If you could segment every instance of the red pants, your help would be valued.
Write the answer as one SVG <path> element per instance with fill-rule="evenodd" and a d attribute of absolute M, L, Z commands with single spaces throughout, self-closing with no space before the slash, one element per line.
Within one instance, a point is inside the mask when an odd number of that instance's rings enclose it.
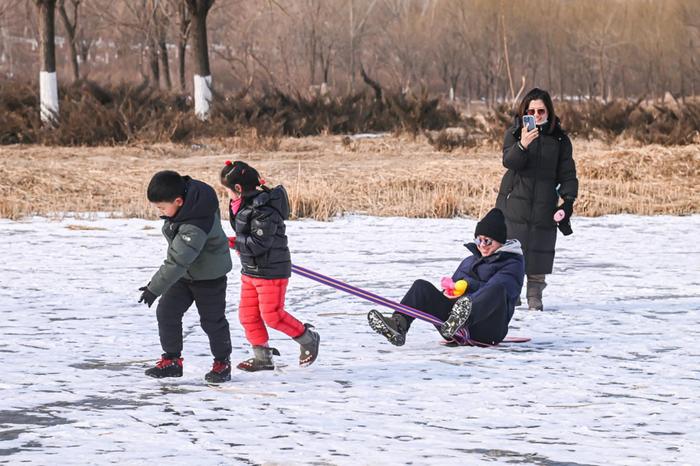
<path fill-rule="evenodd" d="M 253 345 L 257 346 L 266 344 L 269 338 L 266 325 L 293 338 L 301 336 L 305 330 L 304 325 L 298 320 L 284 310 L 284 302 L 288 279 L 274 279 L 254 278 L 242 274 L 241 279 L 241 298 L 239 308 L 239 319 L 245 331 L 247 340 Z"/>

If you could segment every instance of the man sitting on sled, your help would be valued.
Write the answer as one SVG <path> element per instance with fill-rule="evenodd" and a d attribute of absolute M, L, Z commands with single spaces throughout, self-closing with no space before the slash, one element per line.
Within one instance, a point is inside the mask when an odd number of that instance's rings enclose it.
<path fill-rule="evenodd" d="M 461 282 L 456 294 L 451 288 L 441 291 L 426 280 L 416 280 L 400 303 L 432 315 L 444 322 L 437 330 L 450 343 L 460 329 L 467 330 L 470 340 L 489 345 L 499 344 L 506 337 L 509 324 L 524 281 L 524 257 L 518 240 L 508 240 L 504 215 L 499 209 L 493 209 L 476 225 L 474 241 L 465 245 L 472 255 L 463 260 L 452 276 L 452 282 L 466 281 L 466 292 L 460 294 L 465 284 Z M 396 346 L 404 345 L 406 334 L 414 318 L 395 311 L 389 318 L 372 309 L 368 315 L 369 326 Z"/>

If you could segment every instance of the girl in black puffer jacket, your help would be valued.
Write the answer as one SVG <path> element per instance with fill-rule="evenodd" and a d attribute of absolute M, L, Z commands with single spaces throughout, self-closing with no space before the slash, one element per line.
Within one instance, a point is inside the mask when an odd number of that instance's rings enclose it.
<path fill-rule="evenodd" d="M 320 337 L 310 324 L 303 324 L 284 310 L 285 294 L 291 272 L 291 261 L 284 221 L 289 217 L 289 204 L 286 191 L 282 185 L 271 189 L 263 185 L 257 171 L 242 161 L 228 162 L 221 171 L 221 182 L 231 197 L 229 208 L 231 226 L 237 235 L 230 239 L 230 246 L 238 252 L 242 264 L 241 295 L 239 318 L 248 340 L 253 346 L 254 357 L 239 363 L 238 368 L 245 371 L 274 370 L 272 355 L 279 354 L 277 350 L 268 346 L 268 333 L 266 325 L 288 335 L 301 345 L 299 364 L 306 367 L 317 359 Z"/>

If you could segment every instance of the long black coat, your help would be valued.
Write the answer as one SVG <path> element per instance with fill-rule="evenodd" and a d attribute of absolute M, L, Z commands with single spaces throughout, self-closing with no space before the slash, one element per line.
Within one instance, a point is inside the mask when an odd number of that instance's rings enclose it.
<path fill-rule="evenodd" d="M 524 152 L 518 145 L 522 124 L 520 118 L 516 118 L 515 124 L 505 132 L 503 147 L 503 165 L 508 169 L 502 179 L 496 204 L 505 214 L 508 238 L 514 238 L 520 241 L 524 254 L 527 274 L 548 274 L 552 272 L 555 250 L 557 231 L 553 216 L 558 204 L 558 198 L 574 200 L 578 194 L 578 183 L 571 141 L 561 128 L 557 119 L 552 133 L 547 133 L 548 127 L 544 126 L 539 135 Z"/>

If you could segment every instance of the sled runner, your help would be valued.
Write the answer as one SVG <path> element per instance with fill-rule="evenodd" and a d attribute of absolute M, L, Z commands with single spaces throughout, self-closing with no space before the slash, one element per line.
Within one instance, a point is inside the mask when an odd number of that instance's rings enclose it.
<path fill-rule="evenodd" d="M 450 347 L 461 346 L 491 347 L 499 346 L 504 344 L 517 343 L 523 343 L 531 341 L 531 338 L 527 337 L 520 337 L 514 336 L 512 337 L 505 337 L 500 343 L 495 345 L 481 342 L 475 340 L 471 340 L 466 344 L 461 344 L 453 340 L 449 341 L 442 340 L 440 343 L 441 345 Z"/>

